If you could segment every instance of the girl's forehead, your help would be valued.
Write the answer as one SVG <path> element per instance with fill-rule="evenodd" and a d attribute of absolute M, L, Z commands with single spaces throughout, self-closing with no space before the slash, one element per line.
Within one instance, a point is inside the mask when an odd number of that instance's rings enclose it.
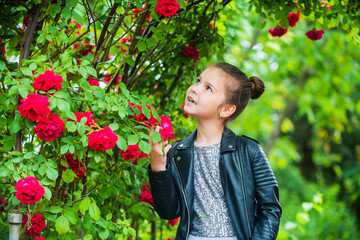
<path fill-rule="evenodd" d="M 221 69 L 211 66 L 206 69 L 205 70 L 199 77 L 202 81 L 203 80 L 210 82 L 210 83 L 223 86 L 223 85 L 227 79 L 226 73 L 221 70 Z"/>

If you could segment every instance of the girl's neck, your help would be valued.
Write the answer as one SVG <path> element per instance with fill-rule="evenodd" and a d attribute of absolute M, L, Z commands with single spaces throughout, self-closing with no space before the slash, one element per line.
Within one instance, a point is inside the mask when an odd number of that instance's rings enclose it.
<path fill-rule="evenodd" d="M 205 124 L 199 121 L 198 120 L 196 141 L 199 146 L 207 146 L 219 143 L 221 140 L 224 127 L 223 123 L 221 121 L 221 124 L 217 123 L 208 123 L 208 122 Z"/>

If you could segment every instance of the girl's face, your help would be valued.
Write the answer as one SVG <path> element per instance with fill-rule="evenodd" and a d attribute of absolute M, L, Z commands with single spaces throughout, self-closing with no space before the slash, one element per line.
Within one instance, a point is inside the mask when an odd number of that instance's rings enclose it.
<path fill-rule="evenodd" d="M 189 87 L 186 94 L 184 110 L 188 113 L 194 117 L 199 120 L 204 119 L 220 119 L 219 114 L 220 116 L 221 105 L 225 104 L 225 93 L 226 89 L 224 83 L 226 79 L 226 75 L 222 70 L 215 67 L 209 67 L 199 76 L 195 84 Z"/>

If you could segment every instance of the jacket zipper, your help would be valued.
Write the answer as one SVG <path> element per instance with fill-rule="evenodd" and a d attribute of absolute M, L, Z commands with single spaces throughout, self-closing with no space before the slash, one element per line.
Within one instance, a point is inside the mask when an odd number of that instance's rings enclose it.
<path fill-rule="evenodd" d="M 237 161 L 240 169 L 239 169 L 241 180 L 242 190 L 244 202 L 246 217 L 248 228 L 250 236 L 250 238 L 252 237 L 252 233 L 251 232 L 249 221 L 247 209 L 246 198 L 244 190 L 244 185 L 243 180 L 242 169 L 238 155 L 239 154 L 235 154 L 236 156 Z"/>
<path fill-rule="evenodd" d="M 176 165 L 175 160 L 174 162 L 174 158 L 172 158 L 173 164 L 174 165 L 177 172 L 181 187 L 181 193 L 182 193 L 184 197 L 185 205 L 188 215 L 187 230 L 186 235 L 186 239 L 184 240 L 188 239 L 189 232 L 190 228 L 190 216 L 189 209 L 187 203 L 187 201 L 185 193 L 183 189 L 183 185 L 180 175 L 180 173 L 177 166 Z"/>

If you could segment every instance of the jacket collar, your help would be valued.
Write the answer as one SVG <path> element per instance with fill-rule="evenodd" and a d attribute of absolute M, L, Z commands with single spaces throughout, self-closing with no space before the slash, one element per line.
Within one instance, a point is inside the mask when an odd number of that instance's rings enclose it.
<path fill-rule="evenodd" d="M 227 127 L 225 127 L 223 133 L 220 146 L 221 149 L 220 150 L 221 153 L 229 151 L 234 151 L 236 146 L 236 136 L 234 132 L 232 131 Z M 179 150 L 183 150 L 192 148 L 193 145 L 196 138 L 197 133 L 197 129 L 195 129 L 190 136 L 185 139 L 178 144 L 177 149 Z"/>

